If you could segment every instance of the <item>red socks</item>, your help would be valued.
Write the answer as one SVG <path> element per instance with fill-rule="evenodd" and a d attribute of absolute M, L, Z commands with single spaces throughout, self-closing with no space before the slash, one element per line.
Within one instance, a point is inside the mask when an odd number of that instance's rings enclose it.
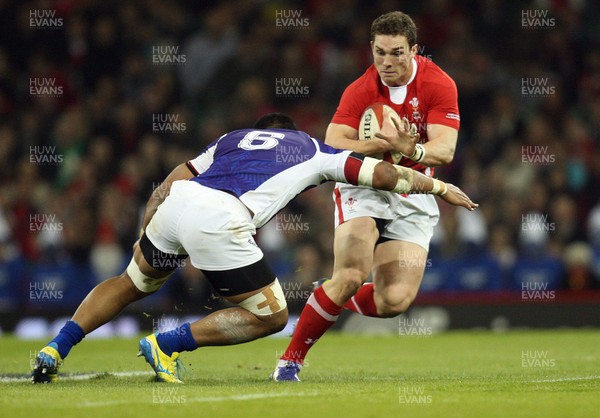
<path fill-rule="evenodd" d="M 364 283 L 353 297 L 344 304 L 344 308 L 348 309 L 365 316 L 374 317 L 380 317 L 378 314 L 374 299 L 374 287 L 373 283 Z"/>
<path fill-rule="evenodd" d="M 365 316 L 376 317 L 380 317 L 377 313 L 374 297 L 374 287 L 373 283 L 365 283 L 351 299 L 342 307 L 335 304 L 327 295 L 323 289 L 323 287 L 319 287 L 309 298 L 301 314 L 291 341 L 286 350 L 281 358 L 283 360 L 290 360 L 303 365 L 307 353 L 311 347 L 333 324 L 337 319 L 343 308 L 348 309 Z"/>
<path fill-rule="evenodd" d="M 281 359 L 284 360 L 290 360 L 302 364 L 307 353 L 311 347 L 331 326 L 337 319 L 343 308 L 334 303 L 327 295 L 321 286 L 309 297 L 309 299 L 301 314 L 291 341 Z"/>

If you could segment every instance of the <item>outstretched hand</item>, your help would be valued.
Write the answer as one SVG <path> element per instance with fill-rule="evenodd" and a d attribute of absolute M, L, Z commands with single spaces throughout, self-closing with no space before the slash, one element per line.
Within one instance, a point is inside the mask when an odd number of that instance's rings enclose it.
<path fill-rule="evenodd" d="M 454 185 L 446 182 L 447 190 L 445 194 L 439 196 L 444 200 L 449 203 L 456 206 L 461 206 L 471 211 L 480 206 L 472 201 L 461 189 Z"/>
<path fill-rule="evenodd" d="M 417 129 L 415 125 L 410 123 L 406 117 L 402 118 L 402 120 L 398 120 L 394 117 L 390 117 L 392 124 L 385 124 L 380 131 L 375 134 L 376 137 L 386 141 L 397 151 L 406 156 L 411 156 L 415 151 L 416 144 L 420 142 L 420 134 L 417 133 Z"/>

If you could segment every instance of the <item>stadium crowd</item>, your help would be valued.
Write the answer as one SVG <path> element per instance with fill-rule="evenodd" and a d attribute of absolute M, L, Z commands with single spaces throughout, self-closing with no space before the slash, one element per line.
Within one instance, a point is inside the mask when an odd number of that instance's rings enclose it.
<path fill-rule="evenodd" d="M 50 277 L 64 292 L 63 302 L 76 304 L 98 280 L 123 269 L 139 229 L 141 211 L 150 193 L 176 165 L 197 155 L 206 145 L 227 131 L 250 126 L 264 112 L 283 111 L 292 115 L 300 128 L 321 139 L 345 87 L 370 66 L 369 25 L 374 18 L 398 6 L 389 0 L 276 1 L 50 0 L 12 1 L 0 2 L 0 309 L 35 309 L 41 305 L 30 294 Z M 461 121 L 456 157 L 450 166 L 436 170 L 436 176 L 458 185 L 482 206 L 473 213 L 439 204 L 442 215 L 433 242 L 421 291 L 520 290 L 523 282 L 545 282 L 553 289 L 583 290 L 600 287 L 600 48 L 599 5 L 585 0 L 506 2 L 497 0 L 430 0 L 402 5 L 417 22 L 419 53 L 433 60 L 457 81 Z M 331 274 L 333 233 L 332 186 L 308 191 L 260 232 L 258 239 L 287 292 L 304 296 L 312 281 Z M 150 299 L 164 308 L 195 304 L 211 295 L 199 273 L 187 265 L 161 294 Z"/>

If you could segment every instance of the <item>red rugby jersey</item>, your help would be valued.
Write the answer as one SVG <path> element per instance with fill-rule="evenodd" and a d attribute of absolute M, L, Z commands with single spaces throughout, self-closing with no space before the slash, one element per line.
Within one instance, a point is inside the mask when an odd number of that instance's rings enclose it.
<path fill-rule="evenodd" d="M 340 102 L 331 122 L 346 125 L 358 130 L 362 113 L 370 105 L 377 102 L 382 102 L 390 106 L 402 117 L 407 117 L 410 122 L 416 124 L 422 143 L 427 142 L 427 123 L 439 124 L 459 129 L 460 121 L 458 106 L 456 83 L 443 70 L 429 59 L 416 55 L 413 61 L 413 74 L 407 85 L 398 87 L 389 87 L 383 84 L 374 65 L 370 66 L 363 75 L 348 86 L 341 97 Z M 400 165 L 406 166 L 432 176 L 434 171 L 405 157 L 400 161 Z M 384 161 L 393 162 L 391 155 L 388 151 L 384 156 Z"/>

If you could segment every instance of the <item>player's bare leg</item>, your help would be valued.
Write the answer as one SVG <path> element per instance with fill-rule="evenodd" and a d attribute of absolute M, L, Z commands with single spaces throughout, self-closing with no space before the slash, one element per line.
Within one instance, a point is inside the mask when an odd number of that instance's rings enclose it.
<path fill-rule="evenodd" d="M 73 316 L 72 320 L 78 324 L 83 330 L 87 334 L 116 317 L 121 310 L 133 302 L 143 298 L 151 294 L 140 291 L 134 284 L 127 272 L 123 272 L 121 275 L 105 280 L 94 288 L 85 298 L 80 305 Z M 145 260 L 137 242 L 134 246 L 134 259 L 141 271 L 148 276 L 158 278 L 163 277 L 171 273 L 160 272 L 152 268 Z"/>
<path fill-rule="evenodd" d="M 367 216 L 350 220 L 338 226 L 335 231 L 334 246 L 334 269 L 331 280 L 327 281 L 323 286 L 326 293 L 332 301 L 338 305 L 342 305 L 352 297 L 368 277 L 373 263 L 373 250 L 379 235 L 375 221 Z"/>
<path fill-rule="evenodd" d="M 57 380 L 57 371 L 73 346 L 80 342 L 86 335 L 114 318 L 127 305 L 150 294 L 138 290 L 126 271 L 120 275 L 110 278 L 97 285 L 85 298 L 76 311 L 72 319 L 67 322 L 60 331 L 38 354 L 32 373 L 32 382 L 37 383 L 48 383 Z M 137 242 L 134 248 L 134 259 L 140 270 L 151 277 L 162 278 L 170 273 L 156 271 L 145 261 Z"/>
<path fill-rule="evenodd" d="M 219 346 L 245 343 L 277 332 L 283 329 L 287 323 L 288 315 L 287 306 L 279 282 L 276 280 L 268 285 L 256 290 L 225 298 L 230 302 L 241 306 L 221 310 L 193 323 L 186 323 L 175 329 L 158 334 L 152 334 L 142 339 L 139 344 L 140 353 L 155 371 L 158 380 L 173 383 L 181 383 L 178 362 L 180 351 L 192 351 L 202 346 Z"/>
<path fill-rule="evenodd" d="M 422 280 L 427 261 L 428 252 L 424 248 L 417 244 L 405 241 L 388 241 L 377 245 L 374 256 L 373 278 L 374 286 L 374 300 L 379 317 L 394 317 L 406 311 L 416 297 Z"/>
<path fill-rule="evenodd" d="M 203 346 L 214 346 L 233 345 L 248 342 L 278 332 L 286 326 L 288 318 L 288 312 L 283 295 L 277 298 L 271 289 L 275 286 L 279 286 L 278 282 L 274 282 L 257 290 L 225 298 L 230 303 L 244 305 L 220 310 L 192 323 L 185 324 L 173 330 L 158 334 L 157 339 L 161 349 L 169 356 L 174 352 L 190 351 Z M 245 301 L 251 301 L 257 296 L 255 306 L 251 307 L 254 312 L 246 309 Z M 267 314 L 258 314 L 259 311 Z"/>
<path fill-rule="evenodd" d="M 344 307 L 360 314 L 372 317 L 394 317 L 406 311 L 416 296 L 422 280 L 427 261 L 427 251 L 419 245 L 405 241 L 388 241 L 378 245 L 375 250 L 373 268 L 373 283 L 365 283 Z"/>
<path fill-rule="evenodd" d="M 288 312 L 287 308 L 271 315 L 256 315 L 241 307 L 232 307 L 215 312 L 202 319 L 190 324 L 190 328 L 198 347 L 207 346 L 218 346 L 239 344 L 251 341 L 280 331 L 286 326 L 288 318 Z M 256 291 L 225 299 L 236 304 L 269 288 L 269 285 Z"/>
<path fill-rule="evenodd" d="M 140 292 L 135 286 L 125 271 L 120 275 L 106 280 L 98 285 L 87 295 L 78 308 L 73 316 L 72 320 L 78 324 L 86 334 L 87 334 L 113 319 L 122 309 L 131 303 L 148 295 L 147 293 Z"/>
<path fill-rule="evenodd" d="M 297 374 L 309 350 L 337 319 L 345 304 L 356 292 L 367 278 L 369 274 L 373 260 L 373 250 L 379 235 L 375 222 L 372 218 L 363 217 L 353 219 L 338 226 L 335 232 L 334 248 L 335 260 L 332 278 L 316 290 L 310 297 L 300 316 L 295 332 L 272 377 L 277 381 L 290 380 L 299 381 Z"/>

